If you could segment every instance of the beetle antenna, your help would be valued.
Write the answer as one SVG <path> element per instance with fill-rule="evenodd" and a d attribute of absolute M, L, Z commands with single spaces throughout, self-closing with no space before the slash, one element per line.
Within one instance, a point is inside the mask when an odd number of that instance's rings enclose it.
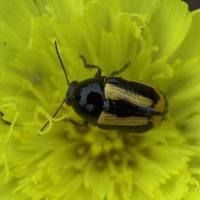
<path fill-rule="evenodd" d="M 58 57 L 60 61 L 62 67 L 65 74 L 66 80 L 67 80 L 67 84 L 70 85 L 70 83 L 65 69 L 61 58 L 58 50 L 57 43 L 55 40 L 55 46 Z"/>
<path fill-rule="evenodd" d="M 62 67 L 67 81 L 67 84 L 70 85 L 70 83 L 65 69 L 61 58 L 58 50 L 57 43 L 55 40 L 55 45 L 56 51 Z M 65 101 L 65 99 L 64 99 L 61 104 L 57 110 L 53 115 L 52 118 L 54 118 L 57 114 L 61 108 Z M 46 127 L 49 123 L 49 120 L 48 120 L 45 125 L 41 128 L 40 132 L 42 132 Z M 38 135 L 40 135 L 39 133 Z"/>

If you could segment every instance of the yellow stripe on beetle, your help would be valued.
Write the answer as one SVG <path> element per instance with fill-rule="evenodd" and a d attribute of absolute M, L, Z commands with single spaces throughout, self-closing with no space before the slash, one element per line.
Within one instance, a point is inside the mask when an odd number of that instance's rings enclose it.
<path fill-rule="evenodd" d="M 131 82 L 135 81 L 133 82 L 138 83 L 139 83 L 144 85 L 150 88 L 154 89 L 155 93 L 159 95 L 160 99 L 155 105 L 154 103 L 154 110 L 158 112 L 165 112 L 167 106 L 167 102 L 163 94 L 160 90 L 153 86 L 147 83 L 145 83 L 141 81 L 130 79 L 123 79 Z"/>
<path fill-rule="evenodd" d="M 133 104 L 134 105 L 141 107 L 150 107 L 154 105 L 152 100 L 139 94 L 136 94 L 130 91 L 128 91 L 122 88 L 120 88 L 112 84 L 106 84 L 105 87 L 105 94 L 106 98 L 114 100 L 126 100 L 128 102 Z"/>
<path fill-rule="evenodd" d="M 97 123 L 103 125 L 126 126 L 142 126 L 146 125 L 149 121 L 148 118 L 142 117 L 133 117 L 135 116 L 129 117 L 125 117 L 123 118 L 115 116 L 115 115 L 103 112 L 102 112 L 100 116 L 97 121 Z"/>

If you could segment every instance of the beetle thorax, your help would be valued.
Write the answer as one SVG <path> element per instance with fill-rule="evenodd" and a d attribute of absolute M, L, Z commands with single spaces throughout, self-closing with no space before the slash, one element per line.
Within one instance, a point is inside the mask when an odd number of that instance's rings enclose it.
<path fill-rule="evenodd" d="M 70 99 L 70 104 L 73 108 L 75 112 L 85 120 L 89 121 L 90 123 L 95 124 L 98 118 L 101 113 L 103 108 L 104 96 L 104 81 L 105 77 L 100 76 L 102 77 L 98 77 L 85 80 L 80 82 L 76 85 L 75 84 L 75 89 L 71 88 L 72 92 L 71 94 L 69 90 L 68 92 L 68 96 L 69 96 L 73 99 Z"/>

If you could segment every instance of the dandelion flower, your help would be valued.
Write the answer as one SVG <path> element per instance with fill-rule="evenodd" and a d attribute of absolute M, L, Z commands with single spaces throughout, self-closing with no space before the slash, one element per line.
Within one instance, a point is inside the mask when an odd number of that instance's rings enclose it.
<path fill-rule="evenodd" d="M 128 0 L 124 1 L 100 0 L 73 1 L 67 0 L 4 1 L 0 0 L 0 42 L 1 46 L 0 63 L 0 131 L 0 199 L 70 200 L 74 199 L 81 200 L 173 200 L 182 199 L 186 200 L 199 199 L 200 163 L 200 60 L 200 11 L 188 12 L 188 5 L 180 0 Z M 82 119 L 76 115 L 72 108 L 64 105 L 54 119 L 51 117 L 55 112 L 65 97 L 68 86 L 54 45 L 57 40 L 58 49 L 68 75 L 70 82 L 75 80 L 80 81 L 93 77 L 96 71 L 85 69 L 80 55 L 84 56 L 88 63 L 101 67 L 103 74 L 107 76 L 130 62 L 130 66 L 119 76 L 143 81 L 158 88 L 166 95 L 169 106 L 166 118 L 159 127 L 142 134 L 125 133 L 112 130 L 104 130 L 91 125 L 87 127 L 78 127 L 65 119 L 70 118 L 82 123 Z M 47 120 L 51 122 L 38 137 L 38 131 L 43 127 Z"/>

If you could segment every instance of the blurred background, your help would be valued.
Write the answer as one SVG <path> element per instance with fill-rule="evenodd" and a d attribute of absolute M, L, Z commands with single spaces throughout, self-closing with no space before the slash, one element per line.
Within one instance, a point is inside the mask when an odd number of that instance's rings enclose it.
<path fill-rule="evenodd" d="M 187 4 L 188 2 L 189 8 L 189 10 L 192 11 L 200 8 L 200 0 L 184 0 Z"/>

